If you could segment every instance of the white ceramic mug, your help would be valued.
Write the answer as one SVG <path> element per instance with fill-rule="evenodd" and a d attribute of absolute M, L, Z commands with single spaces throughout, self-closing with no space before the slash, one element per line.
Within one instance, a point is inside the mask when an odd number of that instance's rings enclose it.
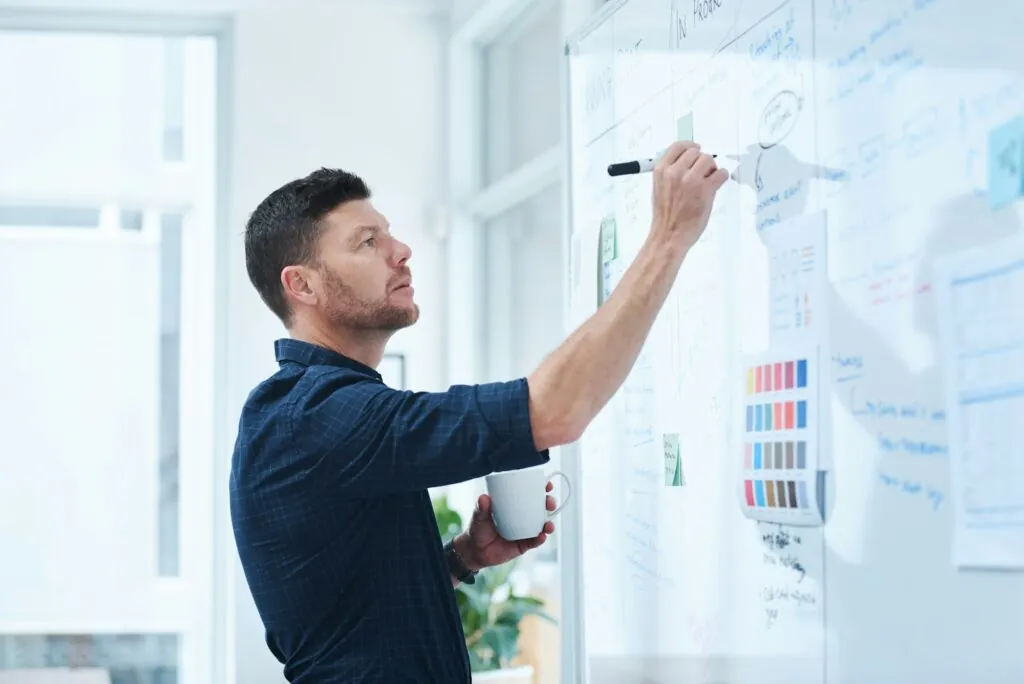
<path fill-rule="evenodd" d="M 493 521 L 498 532 L 504 539 L 512 541 L 534 538 L 541 533 L 546 522 L 554 517 L 568 501 L 571 495 L 571 485 L 567 476 L 559 470 L 547 475 L 542 465 L 518 470 L 496 472 L 486 476 L 486 487 L 492 503 L 491 509 Z M 559 475 L 564 481 L 566 490 L 561 503 L 552 512 L 546 509 L 547 481 Z"/>

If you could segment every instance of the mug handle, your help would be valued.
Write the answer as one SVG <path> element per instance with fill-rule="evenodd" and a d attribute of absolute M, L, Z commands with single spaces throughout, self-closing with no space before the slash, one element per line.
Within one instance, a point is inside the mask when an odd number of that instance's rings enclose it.
<path fill-rule="evenodd" d="M 572 489 L 569 479 L 562 471 L 556 471 L 551 473 L 550 480 L 559 475 L 563 480 L 566 488 L 566 492 L 560 504 L 558 504 L 554 510 L 547 513 L 548 518 L 549 520 L 555 517 L 562 509 L 571 497 Z"/>

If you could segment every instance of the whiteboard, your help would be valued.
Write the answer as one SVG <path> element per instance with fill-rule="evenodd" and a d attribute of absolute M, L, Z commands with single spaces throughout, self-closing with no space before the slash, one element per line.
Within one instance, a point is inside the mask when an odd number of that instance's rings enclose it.
<path fill-rule="evenodd" d="M 1021 129 L 1010 124 L 1024 112 L 1024 43 L 1019 37 L 1024 5 L 1007 0 L 985 3 L 920 0 L 634 0 L 610 3 L 567 43 L 569 326 L 575 329 L 608 297 L 645 237 L 650 216 L 651 174 L 609 178 L 607 164 L 655 156 L 675 138 L 693 136 L 733 174 L 718 196 L 708 230 L 690 254 L 629 378 L 573 450 L 579 522 L 577 551 L 567 556 L 579 585 L 569 627 L 579 631 L 578 669 L 587 682 L 821 683 L 1024 682 L 1024 483 L 1024 388 L 1024 205 L 1020 197 Z"/>

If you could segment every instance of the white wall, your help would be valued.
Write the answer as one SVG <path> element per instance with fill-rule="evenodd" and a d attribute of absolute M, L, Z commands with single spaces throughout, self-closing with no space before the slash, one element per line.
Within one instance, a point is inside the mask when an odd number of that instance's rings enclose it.
<path fill-rule="evenodd" d="M 377 196 L 377 203 L 392 222 L 394 230 L 413 247 L 412 269 L 422 313 L 420 323 L 394 337 L 393 350 L 407 353 L 407 379 L 414 388 L 435 389 L 444 385 L 443 249 L 425 229 L 428 211 L 440 195 L 443 165 L 441 139 L 442 37 L 434 20 L 420 16 L 322 6 L 307 11 L 264 9 L 239 12 L 236 25 L 234 142 L 233 147 L 234 184 L 231 200 L 232 231 L 241 230 L 249 213 L 268 192 L 289 179 L 321 165 L 340 165 L 365 177 Z M 246 392 L 275 367 L 271 341 L 282 332 L 246 280 L 241 239 L 235 239 L 229 271 L 229 414 L 236 417 Z M 237 589 L 238 683 L 282 682 L 280 667 L 263 644 L 263 633 L 243 579 L 239 573 Z"/>

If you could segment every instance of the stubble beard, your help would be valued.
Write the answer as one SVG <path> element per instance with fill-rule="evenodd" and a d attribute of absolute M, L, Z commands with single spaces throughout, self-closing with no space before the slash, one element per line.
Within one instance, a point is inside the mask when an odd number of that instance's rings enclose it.
<path fill-rule="evenodd" d="M 328 318 L 336 327 L 363 332 L 392 333 L 412 325 L 419 319 L 419 307 L 414 303 L 410 306 L 402 306 L 393 304 L 387 295 L 377 301 L 366 301 L 356 296 L 352 289 L 340 280 L 335 274 L 325 271 L 322 276 L 330 291 L 330 295 L 325 307 Z"/>

